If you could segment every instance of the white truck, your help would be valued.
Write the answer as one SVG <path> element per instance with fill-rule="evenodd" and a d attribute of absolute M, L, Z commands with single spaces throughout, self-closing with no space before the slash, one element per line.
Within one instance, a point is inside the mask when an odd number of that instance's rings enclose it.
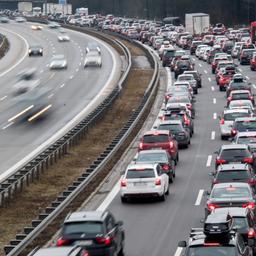
<path fill-rule="evenodd" d="M 18 11 L 22 13 L 25 12 L 32 12 L 32 2 L 18 2 Z"/>
<path fill-rule="evenodd" d="M 43 13 L 52 14 L 72 14 L 72 5 L 70 4 L 64 4 L 48 3 L 44 3 L 43 6 Z"/>
<path fill-rule="evenodd" d="M 193 35 L 199 35 L 208 31 L 210 27 L 210 18 L 209 14 L 201 13 L 190 13 L 185 15 L 185 25 L 186 31 L 192 34 Z"/>

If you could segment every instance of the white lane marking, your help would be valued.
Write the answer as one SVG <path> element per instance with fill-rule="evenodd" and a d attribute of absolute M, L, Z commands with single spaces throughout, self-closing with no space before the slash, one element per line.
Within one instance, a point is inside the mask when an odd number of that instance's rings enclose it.
<path fill-rule="evenodd" d="M 46 67 L 49 67 L 49 64 L 47 64 Z"/>
<path fill-rule="evenodd" d="M 247 76 L 245 76 L 247 80 L 249 80 L 251 79 Z"/>
<path fill-rule="evenodd" d="M 172 81 L 171 72 L 169 68 L 167 66 L 165 69 L 167 73 L 167 92 L 172 85 Z"/>
<path fill-rule="evenodd" d="M 201 202 L 204 192 L 204 190 L 202 189 L 200 189 L 195 203 L 195 206 L 199 206 Z"/>
<path fill-rule="evenodd" d="M 80 62 L 79 65 L 80 66 L 83 64 Z"/>
<path fill-rule="evenodd" d="M 50 94 L 48 97 L 49 99 L 53 97 L 54 95 L 54 93 Z"/>
<path fill-rule="evenodd" d="M 2 101 L 6 99 L 8 97 L 6 96 L 2 96 L 4 97 L 0 98 L 0 101 Z"/>
<path fill-rule="evenodd" d="M 62 88 L 66 85 L 65 84 L 64 82 L 61 86 L 60 84 L 60 88 Z"/>
<path fill-rule="evenodd" d="M 215 140 L 215 133 L 216 135 L 215 131 L 212 131 L 211 134 L 211 140 Z"/>
<path fill-rule="evenodd" d="M 213 155 L 208 155 L 206 166 L 206 167 L 210 167 L 211 166 L 212 156 Z"/>
<path fill-rule="evenodd" d="M 120 182 L 121 178 L 115 185 L 111 191 L 104 200 L 101 204 L 97 209 L 97 211 L 105 211 L 111 203 L 118 193 L 120 189 Z"/>
<path fill-rule="evenodd" d="M 195 58 L 192 58 L 193 61 L 195 61 Z"/>
<path fill-rule="evenodd" d="M 0 77 L 4 76 L 6 74 L 12 70 L 22 62 L 26 57 L 28 53 L 29 46 L 28 42 L 25 38 L 18 34 L 12 31 L 5 29 L 2 27 L 0 28 L 2 29 L 19 37 L 25 42 L 26 49 L 25 53 L 18 62 L 8 69 L 0 74 Z"/>
<path fill-rule="evenodd" d="M 212 86 L 211 89 L 213 92 L 215 90 L 214 86 Z"/>
<path fill-rule="evenodd" d="M 39 74 L 40 73 L 43 73 L 44 71 L 45 70 L 40 70 Z"/>
<path fill-rule="evenodd" d="M 239 72 L 242 72 L 242 69 L 240 68 L 238 68 Z"/>
<path fill-rule="evenodd" d="M 4 130 L 8 128 L 9 127 L 14 124 L 14 122 L 10 122 L 10 123 L 3 127 L 2 126 L 2 130 Z"/>
<path fill-rule="evenodd" d="M 206 75 L 208 73 L 205 69 L 204 72 Z"/>
<path fill-rule="evenodd" d="M 77 68 L 76 71 L 77 73 L 79 70 L 79 68 Z"/>
<path fill-rule="evenodd" d="M 208 77 L 209 82 L 211 82 L 212 81 L 210 77 Z"/>
<path fill-rule="evenodd" d="M 202 66 L 199 62 L 199 66 L 202 67 Z"/>
<path fill-rule="evenodd" d="M 71 75 L 69 78 L 70 80 L 73 79 L 74 75 Z"/>
<path fill-rule="evenodd" d="M 28 111 L 34 107 L 34 105 L 30 105 L 30 106 L 20 112 L 14 116 L 8 119 L 8 122 L 12 122 L 14 120 Z"/>
<path fill-rule="evenodd" d="M 216 98 L 213 98 L 213 104 L 216 104 Z"/>
<path fill-rule="evenodd" d="M 175 256 L 180 256 L 182 252 L 183 248 L 182 247 L 178 247 L 174 255 Z"/>
<path fill-rule="evenodd" d="M 213 113 L 213 119 L 217 119 L 217 113 L 215 113 L 217 112 Z"/>

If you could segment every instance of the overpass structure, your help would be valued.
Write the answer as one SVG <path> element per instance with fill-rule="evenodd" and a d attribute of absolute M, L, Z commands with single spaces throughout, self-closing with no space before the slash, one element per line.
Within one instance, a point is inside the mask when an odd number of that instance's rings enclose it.
<path fill-rule="evenodd" d="M 40 8 L 43 4 L 44 3 L 48 1 L 46 0 L 0 0 L 0 9 L 7 9 L 14 10 L 18 9 L 18 3 L 21 2 L 31 2 L 33 6 L 33 7 L 40 6 Z"/>

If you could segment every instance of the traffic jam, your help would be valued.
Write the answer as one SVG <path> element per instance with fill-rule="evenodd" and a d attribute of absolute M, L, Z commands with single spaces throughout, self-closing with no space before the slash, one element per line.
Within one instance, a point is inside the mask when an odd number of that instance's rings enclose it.
<path fill-rule="evenodd" d="M 198 122 L 196 108 L 196 96 L 205 85 L 202 78 L 204 74 L 199 73 L 198 66 L 206 65 L 215 79 L 209 79 L 214 90 L 218 90 L 221 95 L 225 97 L 226 103 L 221 113 L 214 113 L 214 118 L 219 124 L 219 129 L 213 137 L 218 136 L 223 141 L 223 145 L 215 152 L 215 161 L 213 171 L 209 173 L 211 178 L 210 191 L 205 192 L 207 198 L 202 219 L 202 227 L 192 228 L 188 240 L 179 242 L 178 247 L 185 256 L 199 256 L 204 255 L 211 256 L 256 255 L 256 249 L 256 190 L 256 123 L 254 95 L 254 84 L 250 82 L 249 77 L 243 74 L 240 67 L 247 67 L 253 76 L 256 69 L 256 22 L 249 27 L 230 29 L 219 23 L 202 34 L 196 35 L 186 32 L 184 27 L 141 20 L 126 19 L 109 16 L 96 18 L 97 28 L 121 34 L 133 40 L 137 40 L 151 48 L 158 57 L 161 64 L 172 77 L 163 98 L 163 106 L 159 111 L 159 115 L 152 128 L 141 135 L 136 154 L 125 170 L 120 181 L 120 199 L 122 204 L 133 203 L 133 201 L 156 200 L 164 202 L 169 194 L 169 189 L 175 181 L 176 169 L 181 161 L 179 152 L 189 148 L 194 134 L 194 121 Z M 118 220 L 117 224 L 110 212 L 104 213 L 90 212 L 84 213 L 76 212 L 67 217 L 56 245 L 60 247 L 69 245 L 80 244 L 87 248 L 86 255 L 123 255 L 125 235 L 122 228 L 123 222 Z M 80 25 L 80 20 L 71 19 L 73 24 Z"/>

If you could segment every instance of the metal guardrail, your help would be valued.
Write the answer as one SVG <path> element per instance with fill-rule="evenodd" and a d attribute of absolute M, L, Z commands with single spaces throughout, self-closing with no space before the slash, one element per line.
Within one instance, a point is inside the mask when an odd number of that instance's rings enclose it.
<path fill-rule="evenodd" d="M 60 195 L 56 199 L 51 205 L 45 209 L 45 212 L 40 214 L 37 219 L 32 221 L 32 226 L 24 228 L 24 233 L 16 235 L 16 239 L 9 242 L 11 244 L 4 247 L 5 253 L 9 256 L 17 256 L 51 223 L 56 219 L 59 215 L 84 189 L 97 174 L 101 172 L 109 161 L 122 145 L 131 133 L 138 123 L 144 112 L 151 100 L 157 88 L 159 77 L 159 68 L 158 63 L 152 53 L 147 50 L 146 51 L 147 56 L 153 64 L 154 72 L 152 79 L 148 87 L 147 93 L 145 93 L 138 108 L 133 113 L 131 117 L 123 127 L 119 134 L 117 135 L 105 150 L 84 172 L 81 176 Z M 89 122 L 98 118 L 102 113 L 102 108 L 109 106 L 117 96 L 119 92 L 118 86 L 116 87 L 108 98 L 94 111 L 90 115 L 69 133 L 47 150 L 43 155 L 44 159 L 39 159 L 41 168 L 43 162 L 44 164 L 47 158 L 49 161 L 49 153 L 52 157 L 50 161 L 55 161 L 60 154 L 59 149 L 62 152 L 66 152 L 70 146 L 76 144 L 86 133 Z M 38 162 L 33 168 L 38 172 Z M 31 162 L 36 162 L 36 160 Z"/>

